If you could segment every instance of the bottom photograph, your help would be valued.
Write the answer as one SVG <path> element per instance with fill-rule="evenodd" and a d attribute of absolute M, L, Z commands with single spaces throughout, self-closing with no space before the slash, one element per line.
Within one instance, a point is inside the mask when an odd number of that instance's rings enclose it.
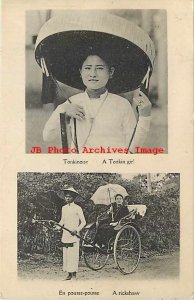
<path fill-rule="evenodd" d="M 17 254 L 18 278 L 22 280 L 81 280 L 136 279 L 146 280 L 153 279 L 171 279 L 179 277 L 180 221 L 179 203 L 180 197 L 180 174 L 176 173 L 45 173 L 19 172 L 17 176 L 17 240 Z"/>

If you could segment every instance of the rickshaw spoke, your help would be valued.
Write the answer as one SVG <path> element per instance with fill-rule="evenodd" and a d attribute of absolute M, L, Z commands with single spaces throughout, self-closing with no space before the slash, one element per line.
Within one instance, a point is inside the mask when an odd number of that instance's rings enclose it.
<path fill-rule="evenodd" d="M 120 271 L 124 274 L 129 274 L 133 272 L 137 267 L 139 262 L 141 250 L 141 244 L 140 237 L 138 232 L 134 227 L 130 225 L 126 225 L 119 231 L 116 237 L 114 247 L 114 258 L 117 265 Z"/>
<path fill-rule="evenodd" d="M 103 251 L 99 248 L 101 247 L 96 247 L 95 245 L 87 244 L 85 241 L 82 246 L 83 250 L 83 254 L 84 260 L 86 264 L 90 269 L 94 270 L 98 270 L 102 269 L 105 265 L 109 257 L 109 254 L 105 251 Z M 96 231 L 95 228 L 91 228 L 93 229 L 88 229 L 85 234 L 84 239 L 90 243 L 94 243 Z"/>

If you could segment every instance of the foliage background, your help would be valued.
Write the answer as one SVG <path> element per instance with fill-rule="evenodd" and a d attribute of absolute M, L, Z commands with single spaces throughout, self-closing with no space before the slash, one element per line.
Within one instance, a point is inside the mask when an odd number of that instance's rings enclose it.
<path fill-rule="evenodd" d="M 62 252 L 59 246 L 60 237 L 61 233 L 57 233 L 39 224 L 33 222 L 34 217 L 42 219 L 59 221 L 61 216 L 61 207 L 65 204 L 60 197 L 60 190 L 67 187 L 72 186 L 82 195 L 75 200 L 83 209 L 87 222 L 93 221 L 94 211 L 104 210 L 103 205 L 99 207 L 95 206 L 90 198 L 99 186 L 109 183 L 116 183 L 125 187 L 129 195 L 127 200 L 129 204 L 145 204 L 148 208 L 145 216 L 137 221 L 141 231 L 141 235 L 143 251 L 148 255 L 154 252 L 161 253 L 175 249 L 179 246 L 179 204 L 180 178 L 179 174 L 151 174 L 151 183 L 152 191 L 148 194 L 147 183 L 147 174 L 139 174 L 130 179 L 123 178 L 121 174 L 111 173 L 27 173 L 18 173 L 18 256 L 25 259 L 26 255 L 35 253 L 56 255 Z"/>

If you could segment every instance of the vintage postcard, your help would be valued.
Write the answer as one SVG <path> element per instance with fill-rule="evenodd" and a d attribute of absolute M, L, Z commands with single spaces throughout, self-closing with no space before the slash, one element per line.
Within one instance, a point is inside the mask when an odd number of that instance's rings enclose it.
<path fill-rule="evenodd" d="M 1 150 L 1 255 L 0 298 L 5 299 L 131 299 L 193 299 L 194 292 L 193 147 L 193 15 L 192 0 L 162 0 L 80 1 L 60 0 L 44 1 L 4 0 L 2 4 L 2 73 L 1 121 L 0 130 L 2 143 Z"/>

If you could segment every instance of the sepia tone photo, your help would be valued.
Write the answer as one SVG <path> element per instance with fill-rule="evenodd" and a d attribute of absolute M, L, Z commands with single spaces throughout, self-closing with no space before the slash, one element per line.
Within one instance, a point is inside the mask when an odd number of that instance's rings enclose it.
<path fill-rule="evenodd" d="M 167 78 L 167 16 L 165 10 L 120 10 L 107 10 L 57 11 L 53 10 L 43 11 L 27 11 L 26 16 L 26 153 L 73 154 L 77 153 L 86 154 L 112 153 L 127 154 L 131 153 L 156 154 L 167 153 Z"/>
<path fill-rule="evenodd" d="M 156 279 L 171 279 L 179 277 L 179 261 L 180 223 L 179 210 L 180 188 L 180 175 L 175 173 L 141 174 L 95 173 L 18 173 L 18 275 L 21 280 L 43 279 L 54 280 L 93 280 L 114 279 L 129 280 L 140 279 L 145 280 Z"/>

